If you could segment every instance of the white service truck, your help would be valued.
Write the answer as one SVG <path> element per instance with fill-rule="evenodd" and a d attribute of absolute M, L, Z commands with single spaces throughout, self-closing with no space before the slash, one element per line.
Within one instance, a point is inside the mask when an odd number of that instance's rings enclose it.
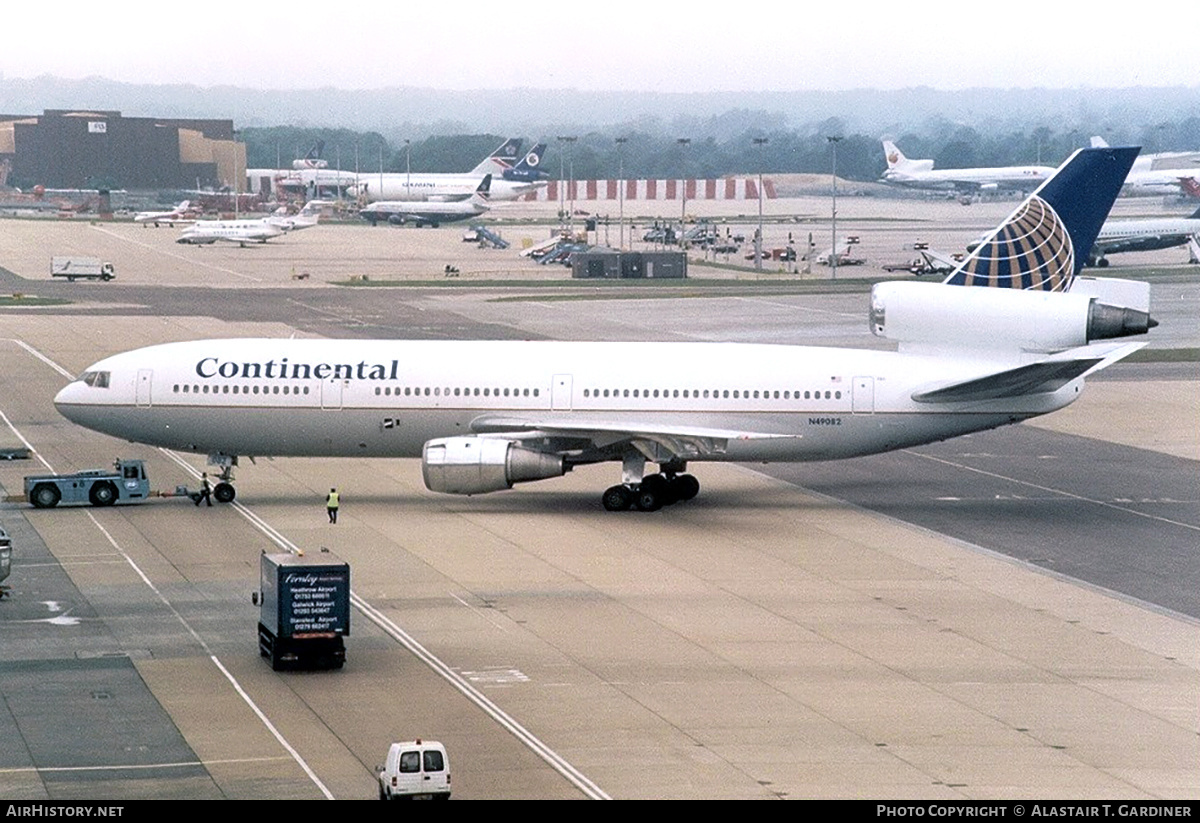
<path fill-rule="evenodd" d="M 403 799 L 435 799 L 448 800 L 451 795 L 451 782 L 448 759 L 445 748 L 441 742 L 418 740 L 391 744 L 385 764 L 378 767 L 379 800 Z"/>
<path fill-rule="evenodd" d="M 54 256 L 51 260 L 51 277 L 64 277 L 73 282 L 76 278 L 97 279 L 108 281 L 116 277 L 113 264 L 94 257 Z"/>

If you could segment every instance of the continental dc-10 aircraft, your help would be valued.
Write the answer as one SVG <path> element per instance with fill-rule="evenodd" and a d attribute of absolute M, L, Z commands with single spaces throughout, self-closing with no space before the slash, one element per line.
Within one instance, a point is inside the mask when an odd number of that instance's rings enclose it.
<path fill-rule="evenodd" d="M 1138 149 L 1081 149 L 1012 213 L 943 283 L 884 282 L 872 290 L 868 321 L 875 334 L 898 342 L 898 351 L 730 343 L 217 339 L 161 344 L 104 358 L 59 392 L 54 402 L 64 416 L 80 425 L 130 441 L 201 454 L 223 470 L 214 497 L 233 500 L 232 471 L 239 456 L 421 457 L 425 485 L 432 491 L 470 495 L 506 489 L 518 483 L 561 476 L 576 466 L 609 461 L 621 464 L 622 480 L 602 493 L 605 509 L 649 511 L 696 496 L 700 484 L 685 468 L 708 461 L 803 461 L 840 459 L 905 448 L 1018 422 L 1062 408 L 1080 396 L 1085 377 L 1145 345 L 1113 339 L 1144 333 L 1152 326 L 1147 283 L 1076 278 Z"/>

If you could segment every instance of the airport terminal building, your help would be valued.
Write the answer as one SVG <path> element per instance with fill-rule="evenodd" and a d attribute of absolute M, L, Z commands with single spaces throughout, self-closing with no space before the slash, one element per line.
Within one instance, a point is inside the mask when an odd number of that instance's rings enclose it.
<path fill-rule="evenodd" d="M 7 168 L 8 185 L 24 187 L 41 186 L 60 189 L 164 189 L 241 188 L 245 182 L 246 156 L 245 145 L 235 141 L 232 120 L 123 117 L 119 111 L 91 110 L 46 110 L 40 116 L 0 114 L 0 167 Z"/>

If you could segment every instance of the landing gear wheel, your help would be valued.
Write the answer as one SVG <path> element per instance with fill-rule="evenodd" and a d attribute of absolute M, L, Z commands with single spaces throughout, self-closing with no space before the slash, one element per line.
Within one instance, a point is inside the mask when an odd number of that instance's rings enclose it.
<path fill-rule="evenodd" d="M 652 508 L 642 510 L 652 511 L 660 507 L 673 504 L 676 500 L 672 481 L 662 474 L 653 474 L 645 477 L 640 485 L 640 493 L 650 493 L 655 499 L 657 504 Z"/>
<path fill-rule="evenodd" d="M 602 501 L 604 508 L 608 511 L 624 511 L 628 509 L 633 502 L 630 489 L 623 485 L 617 485 L 606 490 L 602 496 Z"/>
<path fill-rule="evenodd" d="M 236 493 L 235 489 L 230 483 L 224 482 L 220 482 L 213 488 L 213 496 L 219 503 L 230 503 L 235 499 Z"/>
<path fill-rule="evenodd" d="M 698 493 L 700 489 L 699 481 L 693 476 L 688 474 L 684 474 L 676 477 L 672 484 L 672 488 L 674 495 L 678 501 L 687 501 L 693 499 Z"/>
<path fill-rule="evenodd" d="M 102 481 L 94 484 L 89 491 L 89 500 L 91 504 L 96 507 L 112 506 L 116 501 L 118 493 L 113 484 L 107 481 Z"/>
<path fill-rule="evenodd" d="M 57 505 L 61 499 L 61 494 L 56 486 L 46 483 L 37 484 L 31 491 L 30 500 L 34 508 L 51 508 Z"/>
<path fill-rule="evenodd" d="M 639 511 L 648 512 L 656 511 L 662 507 L 664 503 L 662 488 L 657 484 L 643 482 L 636 495 L 635 503 Z"/>

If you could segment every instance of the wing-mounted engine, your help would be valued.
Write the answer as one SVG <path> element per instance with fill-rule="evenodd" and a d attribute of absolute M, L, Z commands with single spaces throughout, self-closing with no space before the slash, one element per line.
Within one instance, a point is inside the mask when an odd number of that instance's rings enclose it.
<path fill-rule="evenodd" d="M 431 440 L 423 447 L 422 466 L 425 485 L 432 491 L 454 494 L 472 495 L 511 488 L 515 483 L 531 481 L 561 476 L 569 469 L 562 455 L 527 449 L 518 441 L 491 437 L 461 436 Z"/>
<path fill-rule="evenodd" d="M 888 282 L 877 284 L 872 291 L 869 322 L 874 335 L 905 344 L 927 345 L 939 348 L 1014 349 L 1029 352 L 1053 352 L 1083 346 L 1093 341 L 1142 334 L 1158 324 L 1148 314 L 1148 284 L 1131 281 L 1115 281 L 1122 285 L 1088 288 L 1080 280 L 1070 292 L 1048 292 L 924 283 Z"/>

